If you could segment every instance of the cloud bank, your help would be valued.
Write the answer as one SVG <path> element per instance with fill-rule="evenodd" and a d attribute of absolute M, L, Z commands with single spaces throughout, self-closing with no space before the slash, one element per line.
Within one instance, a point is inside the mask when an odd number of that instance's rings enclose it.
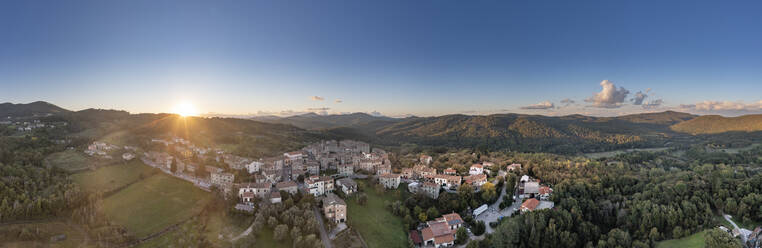
<path fill-rule="evenodd" d="M 552 109 L 555 107 L 554 104 L 549 101 L 546 101 L 527 106 L 520 107 L 520 109 L 531 110 L 543 110 Z"/>
<path fill-rule="evenodd" d="M 324 99 L 323 97 L 317 96 L 312 96 L 310 99 L 314 101 L 323 101 Z"/>

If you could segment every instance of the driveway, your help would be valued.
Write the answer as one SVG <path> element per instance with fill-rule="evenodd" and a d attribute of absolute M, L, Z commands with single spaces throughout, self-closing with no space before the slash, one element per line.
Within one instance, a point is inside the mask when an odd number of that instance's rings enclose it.
<path fill-rule="evenodd" d="M 328 233 L 326 230 L 324 222 L 320 213 L 317 207 L 313 207 L 313 209 L 315 216 L 318 221 L 319 225 L 321 239 L 325 248 L 332 248 L 332 244 L 329 238 Z"/>

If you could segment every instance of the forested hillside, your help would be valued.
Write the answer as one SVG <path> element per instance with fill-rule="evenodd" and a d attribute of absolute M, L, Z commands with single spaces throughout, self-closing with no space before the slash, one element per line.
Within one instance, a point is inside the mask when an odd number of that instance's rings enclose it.
<path fill-rule="evenodd" d="M 694 134 L 714 134 L 718 133 L 739 131 L 746 132 L 762 131 L 762 115 L 748 115 L 736 117 L 726 117 L 715 115 L 709 115 L 705 116 L 701 116 L 694 119 L 672 125 L 672 129 L 676 131 Z"/>
<path fill-rule="evenodd" d="M 259 117 L 251 118 L 254 120 L 271 123 L 289 124 L 300 128 L 314 130 L 343 127 L 370 128 L 376 128 L 398 122 L 404 120 L 382 116 L 374 116 L 364 113 L 358 113 L 335 115 L 320 115 L 313 113 L 307 113 L 309 114 L 298 115 L 282 118 L 271 116 Z"/>
<path fill-rule="evenodd" d="M 578 115 L 552 117 L 532 115 L 506 114 L 483 116 L 451 115 L 436 117 L 411 119 L 380 128 L 375 133 L 376 138 L 386 143 L 403 142 L 416 143 L 424 145 L 441 145 L 457 147 L 478 146 L 486 146 L 491 149 L 509 149 L 521 151 L 539 151 L 559 153 L 572 153 L 601 151 L 624 148 L 663 146 L 672 137 L 679 134 L 669 129 L 669 125 L 695 117 L 689 114 L 674 112 L 632 115 L 617 117 L 593 117 Z"/>

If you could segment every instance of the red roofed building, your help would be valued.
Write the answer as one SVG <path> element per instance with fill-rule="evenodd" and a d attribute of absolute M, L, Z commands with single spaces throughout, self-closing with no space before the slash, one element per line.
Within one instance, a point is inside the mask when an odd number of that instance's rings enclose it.
<path fill-rule="evenodd" d="M 552 193 L 553 192 L 552 188 L 551 188 L 547 186 L 540 186 L 539 191 L 539 195 L 541 199 L 548 199 Z"/>
<path fill-rule="evenodd" d="M 477 174 L 479 175 L 474 175 L 468 176 L 464 178 L 465 183 L 470 184 L 473 186 L 477 187 L 481 187 L 483 185 L 487 182 L 487 176 L 484 174 Z"/>
<path fill-rule="evenodd" d="M 432 245 L 437 248 L 439 247 L 450 246 L 454 245 L 456 231 L 451 229 L 447 223 L 443 221 L 433 221 L 428 223 L 428 227 L 424 228 L 421 232 L 424 245 L 428 246 Z"/>
<path fill-rule="evenodd" d="M 536 198 L 531 198 L 522 203 L 520 210 L 522 212 L 527 212 L 535 210 L 539 204 L 540 203 L 539 200 L 535 199 Z"/>
<path fill-rule="evenodd" d="M 457 173 L 458 172 L 454 169 L 452 168 L 448 168 L 444 170 L 444 174 L 447 175 L 456 175 Z"/>

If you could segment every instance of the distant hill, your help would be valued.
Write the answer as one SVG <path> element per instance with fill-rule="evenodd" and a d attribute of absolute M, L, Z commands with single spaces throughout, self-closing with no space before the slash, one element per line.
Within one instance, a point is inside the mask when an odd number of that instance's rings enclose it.
<path fill-rule="evenodd" d="M 615 117 L 597 117 L 574 115 L 556 117 L 516 114 L 500 114 L 484 116 L 452 115 L 409 119 L 378 128 L 372 137 L 386 143 L 414 143 L 433 146 L 440 145 L 459 147 L 469 147 L 486 146 L 493 149 L 505 148 L 524 151 L 539 151 L 565 153 L 600 151 L 623 148 L 663 146 L 672 136 L 679 135 L 668 127 L 673 124 L 696 117 L 693 115 L 676 112 L 662 112 L 660 113 L 648 113 Z M 352 134 L 347 130 L 331 130 L 340 134 Z"/>
<path fill-rule="evenodd" d="M 762 131 L 762 114 L 758 114 L 756 115 L 748 115 L 736 117 L 726 117 L 715 115 L 700 116 L 696 118 L 683 122 L 677 123 L 671 127 L 673 131 L 695 134 L 713 134 L 737 131 L 747 132 Z"/>
<path fill-rule="evenodd" d="M 292 125 L 304 129 L 317 130 L 344 127 L 367 128 L 374 128 L 398 122 L 402 119 L 399 119 L 382 116 L 375 116 L 358 112 L 358 113 L 334 115 L 319 115 L 314 113 L 310 113 L 287 117 L 278 118 L 273 116 L 255 117 L 251 119 L 264 122 L 286 124 Z"/>
<path fill-rule="evenodd" d="M 70 111 L 44 101 L 38 101 L 26 104 L 22 104 L 4 103 L 0 104 L 0 117 L 5 117 L 9 116 L 14 117 L 21 117 L 42 116 L 54 114 L 58 114 L 70 112 Z"/>

